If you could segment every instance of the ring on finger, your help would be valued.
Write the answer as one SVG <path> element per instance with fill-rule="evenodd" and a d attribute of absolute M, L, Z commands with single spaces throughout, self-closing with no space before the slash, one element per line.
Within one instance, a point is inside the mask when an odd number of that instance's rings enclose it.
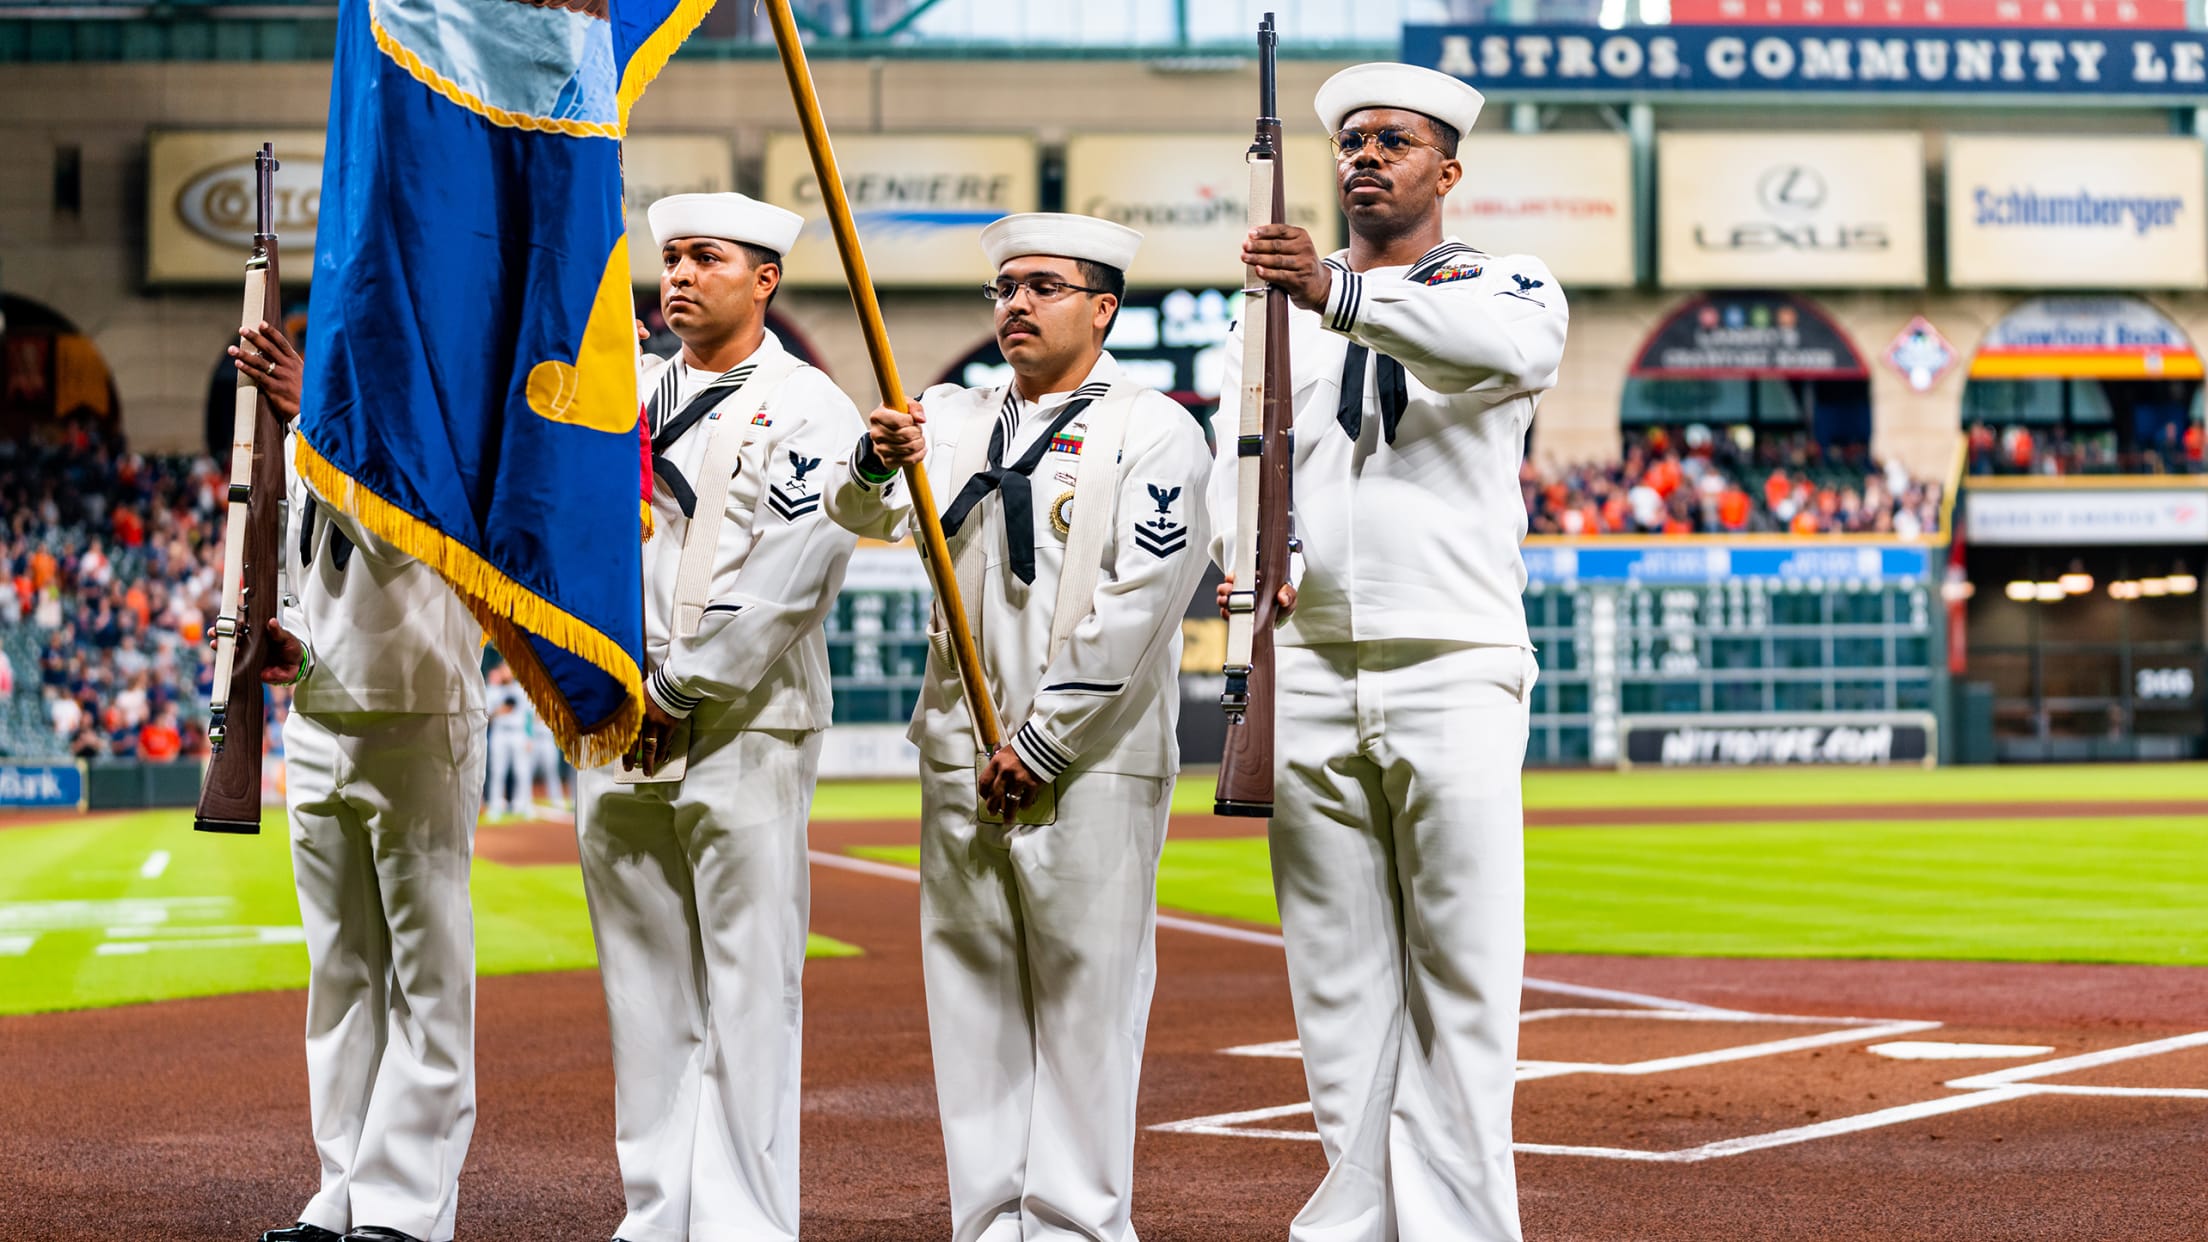
<path fill-rule="evenodd" d="M 271 361 L 266 364 L 266 370 L 269 375 L 273 376 L 278 373 L 278 367 L 275 362 Z"/>

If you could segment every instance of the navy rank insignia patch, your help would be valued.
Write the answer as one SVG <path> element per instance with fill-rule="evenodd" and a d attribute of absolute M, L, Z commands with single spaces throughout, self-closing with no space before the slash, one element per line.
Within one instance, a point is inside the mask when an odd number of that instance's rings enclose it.
<path fill-rule="evenodd" d="M 818 510 L 824 497 L 810 490 L 805 476 L 821 464 L 819 457 L 807 457 L 793 451 L 788 453 L 792 476 L 787 485 L 779 484 L 770 487 L 767 497 L 768 505 L 786 521 L 793 522 Z"/>
<path fill-rule="evenodd" d="M 1148 521 L 1136 524 L 1134 533 L 1137 544 L 1152 555 L 1162 558 L 1185 549 L 1188 541 L 1188 525 L 1173 519 L 1170 506 L 1179 498 L 1183 489 L 1179 487 L 1163 488 L 1155 484 L 1148 484 L 1148 490 L 1157 507 L 1157 515 Z"/>
<path fill-rule="evenodd" d="M 1436 271 L 1426 279 L 1425 284 L 1429 286 L 1435 286 L 1462 280 L 1477 278 L 1482 274 L 1483 267 L 1477 264 L 1445 266 Z"/>

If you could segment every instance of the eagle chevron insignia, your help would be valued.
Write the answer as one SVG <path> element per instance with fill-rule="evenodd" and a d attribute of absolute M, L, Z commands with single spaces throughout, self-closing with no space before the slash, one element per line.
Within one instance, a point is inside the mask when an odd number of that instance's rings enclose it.
<path fill-rule="evenodd" d="M 1181 487 L 1165 488 L 1149 483 L 1148 490 L 1157 507 L 1157 516 L 1146 522 L 1136 523 L 1134 537 L 1139 547 L 1155 556 L 1162 558 L 1181 551 L 1188 545 L 1188 526 L 1171 518 L 1170 507 L 1183 491 Z"/>

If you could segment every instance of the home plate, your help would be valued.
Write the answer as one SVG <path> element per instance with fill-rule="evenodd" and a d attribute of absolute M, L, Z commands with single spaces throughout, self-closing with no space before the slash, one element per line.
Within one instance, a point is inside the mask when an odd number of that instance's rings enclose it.
<path fill-rule="evenodd" d="M 1914 1060 L 1944 1060 L 2014 1058 L 2044 1055 L 2055 1050 L 2049 1046 L 1989 1044 L 1904 1040 L 1868 1045 L 1866 1051 L 1893 1059 Z"/>

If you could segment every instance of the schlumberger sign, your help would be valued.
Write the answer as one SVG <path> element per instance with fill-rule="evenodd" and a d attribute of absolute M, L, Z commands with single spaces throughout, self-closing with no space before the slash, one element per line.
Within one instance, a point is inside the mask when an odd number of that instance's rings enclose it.
<path fill-rule="evenodd" d="M 1563 94 L 1610 95 L 1778 91 L 1859 94 L 2095 95 L 2146 100 L 2197 100 L 2208 88 L 2208 39 L 2193 31 L 2137 31 L 1709 26 L 1662 26 L 1606 31 L 1563 25 L 1519 26 L 1405 25 L 1403 60 L 1448 72 L 1488 92 L 1509 95 Z"/>

